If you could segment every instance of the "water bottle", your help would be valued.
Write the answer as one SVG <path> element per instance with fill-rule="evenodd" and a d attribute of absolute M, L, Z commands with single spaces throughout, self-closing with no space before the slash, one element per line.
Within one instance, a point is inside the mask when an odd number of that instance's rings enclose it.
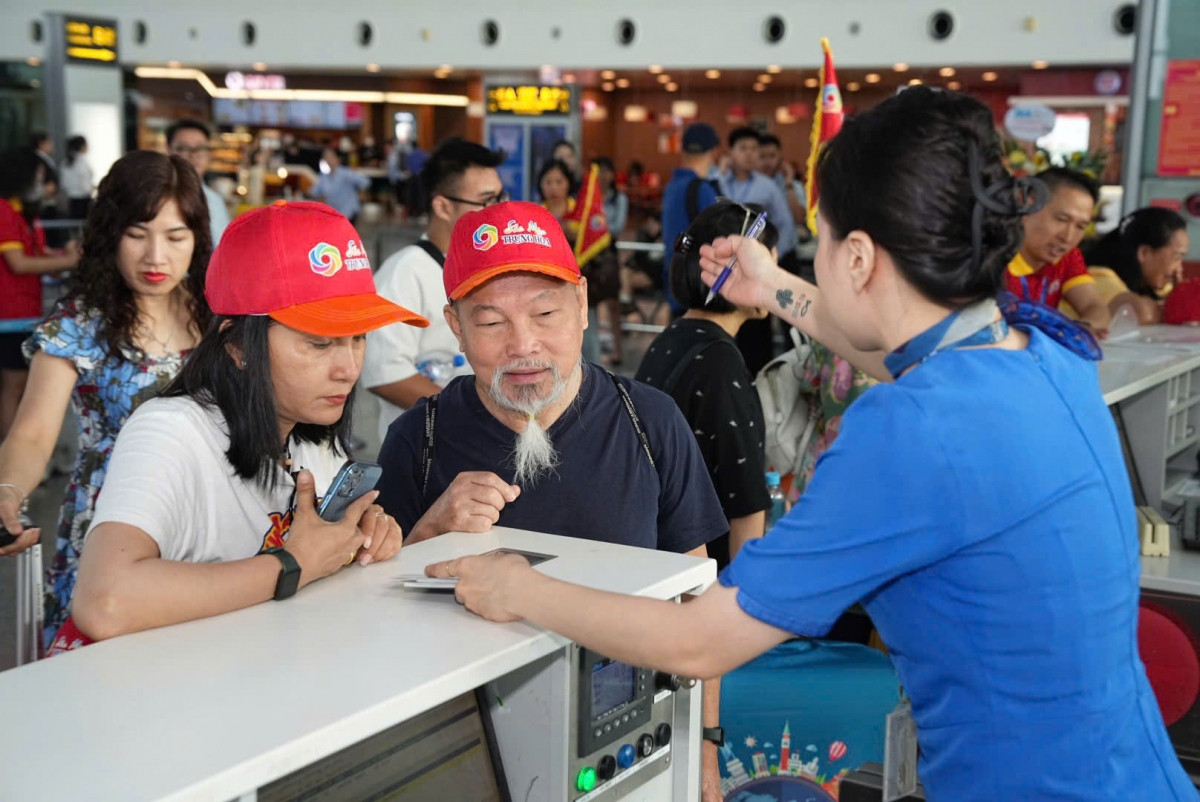
<path fill-rule="evenodd" d="M 419 372 L 427 378 L 442 387 L 446 386 L 457 374 L 459 368 L 466 364 L 464 354 L 453 354 L 446 351 L 436 350 L 423 353 L 417 358 L 417 367 Z"/>
<path fill-rule="evenodd" d="M 769 532 L 775 525 L 777 521 L 786 514 L 786 499 L 781 487 L 781 478 L 779 472 L 769 471 L 766 475 L 766 482 L 771 503 L 767 511 L 765 531 Z"/>

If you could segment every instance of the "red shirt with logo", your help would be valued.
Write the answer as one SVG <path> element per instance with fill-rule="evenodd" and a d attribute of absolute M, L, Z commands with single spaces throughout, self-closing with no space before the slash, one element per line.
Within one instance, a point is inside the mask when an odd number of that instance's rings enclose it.
<path fill-rule="evenodd" d="M 44 242 L 22 216 L 19 201 L 0 199 L 0 319 L 8 320 L 29 318 L 38 319 L 42 317 L 42 287 L 40 274 L 18 275 L 12 271 L 4 254 L 9 251 L 21 250 L 26 256 L 39 256 L 44 254 Z"/>
<path fill-rule="evenodd" d="M 1005 273 L 1006 288 L 1020 299 L 1034 302 L 1057 308 L 1064 292 L 1080 284 L 1094 283 L 1080 250 L 1076 247 L 1063 256 L 1060 260 L 1035 271 L 1019 252 L 1009 264 Z"/>

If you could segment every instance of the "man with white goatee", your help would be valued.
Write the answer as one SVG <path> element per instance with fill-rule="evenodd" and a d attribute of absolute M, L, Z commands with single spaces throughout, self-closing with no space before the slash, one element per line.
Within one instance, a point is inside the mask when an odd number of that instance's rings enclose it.
<path fill-rule="evenodd" d="M 381 451 L 380 505 L 397 518 L 410 544 L 451 531 L 481 532 L 495 524 L 549 533 L 706 556 L 705 544 L 725 532 L 727 524 L 690 428 L 669 396 L 630 380 L 616 377 L 581 358 L 582 336 L 587 324 L 586 284 L 558 220 L 537 203 L 506 202 L 464 215 L 454 226 L 443 275 L 448 301 L 444 315 L 475 375 L 454 379 L 437 398 L 420 401 L 391 425 Z"/>

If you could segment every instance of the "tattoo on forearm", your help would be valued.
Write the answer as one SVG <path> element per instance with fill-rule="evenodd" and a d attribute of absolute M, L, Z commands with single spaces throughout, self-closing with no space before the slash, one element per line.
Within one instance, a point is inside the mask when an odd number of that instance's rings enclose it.
<path fill-rule="evenodd" d="M 790 314 L 793 318 L 797 318 L 806 316 L 809 310 L 812 299 L 808 298 L 805 293 L 801 293 L 799 298 L 795 298 L 793 291 L 789 289 L 779 289 L 776 293 L 776 300 L 782 312 L 788 312 L 790 308 Z"/>

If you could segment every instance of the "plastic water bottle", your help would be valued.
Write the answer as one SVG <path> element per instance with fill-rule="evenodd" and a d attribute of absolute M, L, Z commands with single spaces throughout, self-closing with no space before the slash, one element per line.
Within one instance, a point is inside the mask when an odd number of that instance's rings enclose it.
<path fill-rule="evenodd" d="M 786 514 L 786 499 L 781 487 L 781 478 L 779 472 L 770 471 L 765 474 L 771 505 L 767 512 L 765 531 L 769 531 L 774 527 L 778 520 Z"/>
<path fill-rule="evenodd" d="M 446 386 L 457 374 L 459 368 L 466 364 L 464 354 L 454 354 L 444 351 L 437 350 L 421 354 L 417 360 L 418 371 L 427 378 L 442 387 Z"/>

